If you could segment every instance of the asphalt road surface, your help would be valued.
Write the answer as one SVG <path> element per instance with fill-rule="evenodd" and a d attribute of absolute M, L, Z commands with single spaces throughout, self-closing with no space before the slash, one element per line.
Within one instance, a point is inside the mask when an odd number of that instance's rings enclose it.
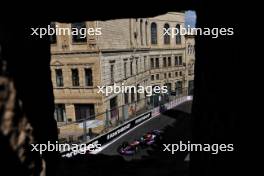
<path fill-rule="evenodd" d="M 191 117 L 190 113 L 191 109 L 191 101 L 182 104 L 173 109 L 169 110 L 158 116 L 146 122 L 120 138 L 96 155 L 80 155 L 70 158 L 62 158 L 56 175 L 61 176 L 102 176 L 106 175 L 123 176 L 144 176 L 148 175 L 155 176 L 169 176 L 173 175 L 182 176 L 189 176 L 189 162 L 185 162 L 188 157 L 188 152 L 176 152 L 173 154 L 163 151 L 163 143 L 170 144 L 177 143 L 181 141 L 185 142 L 190 139 L 191 131 L 190 123 Z M 155 146 L 142 150 L 134 156 L 122 156 L 117 153 L 118 146 L 124 141 L 131 141 L 141 136 L 148 131 L 153 129 L 162 129 L 164 132 L 162 140 Z"/>
<path fill-rule="evenodd" d="M 165 113 L 151 119 L 140 126 L 132 130 L 132 131 L 125 135 L 120 138 L 116 141 L 100 152 L 101 154 L 110 155 L 121 155 L 117 152 L 117 148 L 125 141 L 131 142 L 136 139 L 138 139 L 144 134 L 154 129 L 158 129 L 165 130 L 167 127 L 175 125 L 184 125 L 183 121 L 181 121 L 177 118 L 177 114 Z M 148 156 L 148 152 L 153 149 L 149 147 L 145 149 L 140 149 L 139 152 L 134 155 L 130 156 L 123 156 L 125 160 L 140 159 Z M 191 101 L 188 101 L 174 108 L 173 110 L 181 111 L 188 114 L 191 110 Z M 176 115 L 176 117 L 171 117 L 171 115 Z M 178 114 L 179 117 L 182 114 Z M 185 121 L 190 119 L 186 119 L 184 121 Z M 189 133 L 188 131 L 185 133 Z"/>

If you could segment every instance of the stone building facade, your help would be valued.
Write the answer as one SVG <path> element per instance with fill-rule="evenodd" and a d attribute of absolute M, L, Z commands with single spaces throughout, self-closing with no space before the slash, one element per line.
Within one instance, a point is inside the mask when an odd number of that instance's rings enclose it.
<path fill-rule="evenodd" d="M 191 35 L 186 35 L 185 37 L 186 45 L 185 43 L 186 49 L 186 54 L 185 52 L 186 62 L 186 85 L 188 88 L 188 93 L 192 95 L 193 94 L 194 86 L 194 73 L 195 55 L 195 36 Z"/>
<path fill-rule="evenodd" d="M 107 86 L 115 84 L 119 85 L 150 86 L 160 86 L 167 85 L 169 90 L 173 92 L 177 91 L 189 85 L 188 81 L 193 79 L 192 71 L 193 67 L 188 70 L 189 62 L 194 63 L 194 55 L 188 54 L 186 47 L 190 45 L 194 46 L 194 38 L 177 35 L 178 36 L 163 35 L 163 28 L 176 28 L 184 26 L 184 13 L 178 12 L 170 12 L 166 14 L 151 18 L 129 19 L 122 19 L 103 21 L 93 21 L 69 24 L 56 22 L 56 27 L 67 28 L 71 28 L 74 26 L 84 26 L 87 28 L 101 28 L 101 35 L 87 35 L 84 39 L 76 38 L 70 35 L 61 35 L 53 36 L 51 47 L 51 69 L 55 100 L 55 117 L 58 123 L 62 123 L 81 120 L 88 114 L 89 118 L 103 120 L 105 119 L 105 115 L 99 115 L 108 110 L 142 100 L 147 97 L 143 94 L 135 95 L 122 93 L 106 96 L 98 92 L 98 86 Z M 138 104 L 137 110 L 144 107 L 146 103 L 145 100 Z"/>

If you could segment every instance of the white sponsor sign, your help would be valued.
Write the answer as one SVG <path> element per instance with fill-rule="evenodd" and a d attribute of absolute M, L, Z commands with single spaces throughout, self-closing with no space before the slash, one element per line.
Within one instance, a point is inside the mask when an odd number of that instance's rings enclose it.
<path fill-rule="evenodd" d="M 90 120 L 86 121 L 86 128 L 93 128 L 103 125 L 103 121 L 102 120 L 98 120 L 96 119 L 94 120 Z M 79 123 L 79 127 L 82 128 L 84 128 L 83 125 L 85 123 L 81 122 L 83 123 Z"/>

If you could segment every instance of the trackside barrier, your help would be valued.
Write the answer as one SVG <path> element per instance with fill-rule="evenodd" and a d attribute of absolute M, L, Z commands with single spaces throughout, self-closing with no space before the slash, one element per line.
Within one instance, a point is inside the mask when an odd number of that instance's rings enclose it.
<path fill-rule="evenodd" d="M 138 116 L 128 121 L 121 125 L 106 133 L 98 136 L 88 142 L 86 142 L 87 145 L 92 144 L 101 144 L 101 146 L 105 145 L 106 144 L 120 136 L 124 133 L 136 127 L 140 124 L 153 117 L 160 115 L 160 108 L 159 106 L 149 111 Z M 171 109 L 175 107 L 184 102 L 192 100 L 192 96 L 184 96 L 165 104 L 166 109 Z M 76 155 L 80 153 L 77 151 L 67 151 L 65 152 L 61 152 L 63 158 L 64 157 L 71 157 Z"/>
<path fill-rule="evenodd" d="M 164 104 L 164 106 L 165 106 L 167 110 L 171 109 L 179 105 L 180 104 L 185 102 L 188 101 L 192 100 L 194 98 L 191 96 L 183 96 Z M 155 117 L 159 115 L 160 115 L 160 107 L 157 107 L 153 109 L 152 112 L 152 116 Z"/>
<path fill-rule="evenodd" d="M 150 110 L 149 112 L 142 114 L 131 120 L 126 122 L 120 126 L 119 126 L 112 130 L 104 134 L 97 137 L 86 143 L 87 145 L 92 144 L 99 144 L 102 146 L 108 143 L 122 134 L 135 127 L 152 117 L 152 114 Z M 71 157 L 76 155 L 80 153 L 79 151 L 65 151 L 67 152 L 62 152 L 62 157 Z"/>

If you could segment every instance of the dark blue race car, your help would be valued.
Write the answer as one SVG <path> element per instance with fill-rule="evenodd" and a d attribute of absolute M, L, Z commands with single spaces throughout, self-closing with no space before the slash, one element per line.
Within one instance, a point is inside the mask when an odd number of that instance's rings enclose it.
<path fill-rule="evenodd" d="M 158 130 L 152 130 L 152 131 L 147 133 L 140 138 L 140 142 L 142 147 L 144 147 L 149 146 L 153 144 L 159 140 L 161 139 L 162 135 L 162 131 Z"/>
<path fill-rule="evenodd" d="M 144 148 L 152 145 L 156 142 L 161 139 L 162 135 L 163 132 L 160 130 L 152 130 L 152 131 L 145 134 L 138 140 L 134 140 L 133 142 L 129 143 L 127 142 L 123 142 L 121 146 L 119 146 L 118 151 L 120 154 L 125 155 L 132 155 L 138 152 L 138 151 L 140 147 Z"/>
<path fill-rule="evenodd" d="M 132 143 L 124 142 L 122 144 L 118 149 L 118 152 L 123 155 L 132 155 L 136 153 L 137 153 L 137 152 L 139 148 L 140 142 L 138 140 L 134 140 Z"/>

